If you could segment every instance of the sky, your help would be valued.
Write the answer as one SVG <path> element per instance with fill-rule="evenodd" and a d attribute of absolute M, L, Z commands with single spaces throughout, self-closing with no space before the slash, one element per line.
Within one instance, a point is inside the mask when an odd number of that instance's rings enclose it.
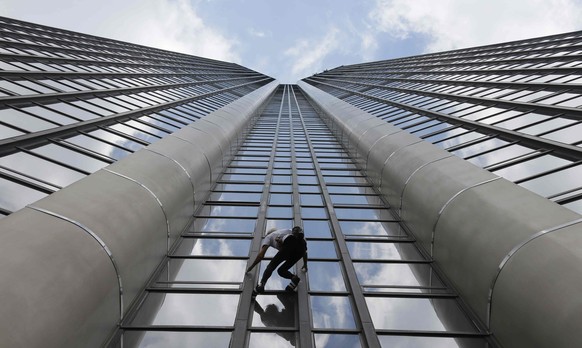
<path fill-rule="evenodd" d="M 582 30 L 582 0 L 299 0 L 293 1 L 271 0 L 51 0 L 0 0 L 0 15 L 8 17 L 104 37 L 200 56 L 237 63 L 275 78 L 282 83 L 294 83 L 303 78 L 338 66 L 496 43 L 573 31 Z"/>

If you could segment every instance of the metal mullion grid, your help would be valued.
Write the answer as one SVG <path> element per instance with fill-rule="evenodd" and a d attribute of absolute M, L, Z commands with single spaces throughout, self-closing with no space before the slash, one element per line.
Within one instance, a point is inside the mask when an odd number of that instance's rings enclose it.
<path fill-rule="evenodd" d="M 51 194 L 55 192 L 59 189 L 61 189 L 61 187 L 55 184 L 50 183 L 41 179 L 38 179 L 31 176 L 6 167 L 0 165 L 0 178 L 10 181 L 22 186 L 47 194 Z M 30 179 L 26 181 L 24 178 Z M 13 175 L 16 174 L 17 176 Z"/>
<path fill-rule="evenodd" d="M 59 92 L 44 94 L 24 95 L 0 97 L 0 104 L 16 103 L 17 104 L 27 103 L 32 101 L 41 102 L 52 101 L 56 99 L 63 99 L 63 101 L 76 98 L 80 100 L 87 99 L 91 97 L 99 97 L 103 95 L 114 97 L 120 95 L 125 95 L 130 96 L 133 94 L 138 94 L 143 92 L 158 91 L 170 92 L 176 89 L 189 86 L 193 84 L 200 84 L 197 82 L 191 83 L 181 83 L 161 85 L 135 87 L 102 89 L 98 90 L 90 90 L 74 92 Z M 197 94 L 197 96 L 206 95 L 204 96 L 213 95 L 212 93 L 205 93 L 203 94 Z M 264 79 L 252 81 L 247 83 L 253 83 Z M 222 92 L 224 89 L 214 91 L 214 92 L 218 91 Z"/>
<path fill-rule="evenodd" d="M 137 45 L 100 37 L 84 34 L 69 35 L 71 32 L 61 29 L 51 31 L 52 37 L 47 37 L 47 32 L 38 29 L 39 25 L 26 23 L 33 26 L 26 27 L 27 33 L 18 33 L 14 32 L 4 33 L 0 33 L 11 37 L 20 37 L 37 41 L 58 43 L 62 45 L 74 45 L 74 47 L 84 47 L 96 50 L 88 54 L 107 55 L 111 55 L 118 59 L 120 53 L 123 58 L 134 57 L 136 54 L 141 59 L 171 61 L 177 61 L 189 64 L 188 55 L 174 52 Z M 215 67 L 236 67 L 240 65 L 200 57 L 201 62 L 196 62 L 197 65 Z M 38 44 L 27 44 L 31 45 L 39 46 L 41 51 L 46 48 L 69 50 L 85 55 L 88 52 L 82 50 L 50 46 L 43 46 Z M 16 26 L 11 23 L 2 23 L 1 26 L 14 28 Z M 8 41 L 9 44 L 28 45 L 22 42 Z M 39 32 L 46 35 L 39 37 L 28 32 Z M 144 55 L 144 53 L 155 57 L 154 59 Z M 62 38 L 67 37 L 70 41 Z M 174 59 L 167 59 L 168 56 Z M 134 49 L 128 49 L 129 46 Z M 112 51 L 116 53 L 107 52 Z"/>
<path fill-rule="evenodd" d="M 510 89 L 512 88 L 517 90 L 524 89 L 542 89 L 555 92 L 572 91 L 582 92 L 582 86 L 577 84 L 567 85 L 569 84 L 549 83 L 510 82 L 482 81 L 466 81 L 448 80 L 444 79 L 440 80 L 433 80 L 413 78 L 380 78 L 387 82 L 396 81 L 426 83 L 435 83 L 439 85 L 448 86 L 486 87 L 491 88 Z M 354 78 L 350 82 L 364 85 L 368 87 L 385 88 L 398 88 L 386 85 L 374 84 L 363 82 L 354 82 L 359 77 L 349 76 L 342 76 L 342 78 Z M 318 74 L 317 78 L 332 81 L 349 81 L 338 78 L 326 77 Z M 460 96 L 460 94 L 447 94 L 439 92 L 429 92 L 432 93 L 440 93 L 444 95 L 456 96 Z M 485 69 L 482 74 L 489 75 L 496 75 Z M 423 92 L 423 90 L 413 89 L 407 89 L 411 91 Z M 578 71 L 582 73 L 582 70 L 578 69 Z"/>
<path fill-rule="evenodd" d="M 334 210 L 332 201 L 329 193 L 311 140 L 301 112 L 295 91 L 292 91 L 294 100 L 298 108 L 298 112 L 306 135 L 306 140 L 312 156 L 314 169 L 319 182 L 324 203 L 328 213 L 329 219 L 332 229 L 332 237 L 334 238 L 339 249 L 340 265 L 343 263 L 348 288 L 351 295 L 353 305 L 355 306 L 353 312 L 357 327 L 361 328 L 361 339 L 363 339 L 365 347 L 372 348 L 380 347 L 380 343 L 377 337 L 375 330 L 362 290 L 359 285 L 356 272 L 350 257 L 346 242 L 342 234 L 340 226 Z"/>
<path fill-rule="evenodd" d="M 171 252 L 166 255 L 148 282 L 146 289 L 141 298 L 134 304 L 133 308 L 126 317 L 120 328 L 124 330 L 144 330 L 151 331 L 160 330 L 183 331 L 209 331 L 218 330 L 232 332 L 233 327 L 229 326 L 214 327 L 194 326 L 127 326 L 135 317 L 142 304 L 146 299 L 148 293 L 162 292 L 163 293 L 207 293 L 230 294 L 241 294 L 241 288 L 237 289 L 198 288 L 189 289 L 154 287 L 156 280 L 159 275 L 169 263 L 170 259 L 187 259 L 188 257 L 173 256 L 173 254 L 180 243 L 174 243 Z M 181 238 L 210 238 L 217 239 L 221 238 L 232 239 L 251 239 L 250 235 L 246 233 L 231 233 L 225 234 L 215 233 L 211 236 L 203 233 L 194 233 L 186 232 L 181 235 Z M 241 217 L 244 219 L 256 220 L 258 218 L 248 217 Z M 244 284 L 247 280 L 246 275 L 241 286 L 245 290 Z M 218 217 L 212 216 L 211 218 L 235 218 L 231 217 Z M 236 259 L 247 259 L 247 257 L 233 257 Z M 191 258 L 210 258 L 208 257 L 197 257 L 195 256 Z M 216 257 L 222 259 L 227 259 L 230 257 Z M 234 324 L 236 329 L 237 320 Z M 238 306 L 244 308 L 246 306 Z"/>
<path fill-rule="evenodd" d="M 297 173 L 297 159 L 295 147 L 294 117 L 297 117 L 303 123 L 300 109 L 298 103 L 294 103 L 297 108 L 295 116 L 292 106 L 292 96 L 294 99 L 294 94 L 292 85 L 286 85 L 287 89 L 288 105 L 289 138 L 292 184 L 293 222 L 294 226 L 301 226 L 301 208 L 299 188 Z M 309 280 L 306 273 L 303 278 L 303 282 L 299 283 L 297 290 L 298 298 L 300 347 L 305 348 L 313 347 L 313 340 L 311 330 L 313 326 L 311 319 L 311 315 L 308 292 Z M 304 266 L 301 259 L 296 265 L 297 271 Z M 304 125 L 303 126 L 303 132 L 307 140 L 308 135 Z M 311 160 L 315 162 L 312 154 Z"/>
<path fill-rule="evenodd" d="M 467 335 L 479 337 L 490 337 L 490 332 L 479 322 L 473 319 L 476 317 L 472 311 L 456 293 L 454 288 L 449 288 L 453 294 L 457 296 L 457 303 L 467 317 L 467 320 L 471 321 L 473 325 L 479 332 L 477 333 L 459 333 L 451 331 L 442 332 L 445 335 L 451 335 L 455 337 L 460 336 Z M 416 244 L 416 240 L 406 224 L 398 220 L 393 222 L 399 223 L 400 227 L 407 233 L 405 238 L 392 236 L 384 239 L 379 239 L 377 235 L 371 236 L 352 236 L 346 237 L 346 240 L 364 242 L 374 241 L 381 242 L 412 242 Z M 399 334 L 400 331 L 405 335 L 431 335 L 431 331 L 422 331 L 394 330 L 378 329 L 377 334 L 389 333 Z M 431 262 L 433 272 L 439 277 L 445 286 L 450 283 L 438 265 Z M 342 136 L 341 128 L 336 129 L 332 121 L 323 117 L 323 119 L 333 133 L 338 138 Z M 428 261 L 432 261 L 432 257 L 423 247 L 417 247 L 420 254 Z M 384 202 L 387 208 L 389 205 L 382 196 L 378 197 Z M 399 219 L 399 218 L 392 209 L 392 214 Z M 319 115 L 320 110 L 316 109 Z M 471 318 L 467 315 L 471 313 Z"/>
<path fill-rule="evenodd" d="M 557 155 L 570 160 L 579 160 L 582 156 L 582 148 L 547 139 L 540 138 L 526 134 L 470 120 L 438 112 L 423 109 L 394 102 L 388 100 L 350 91 L 351 93 L 363 96 L 362 97 L 371 99 L 384 104 L 401 108 L 409 111 L 441 120 L 443 119 L 454 125 L 461 126 L 466 129 L 473 128 L 485 135 L 492 132 L 501 138 L 509 139 L 509 141 L 519 141 L 525 146 L 535 149 L 548 149 L 554 151 Z M 528 110 L 535 110 L 540 108 L 537 105 L 526 104 Z M 552 109 L 554 114 L 557 111 L 562 111 L 557 108 L 545 107 L 548 109 Z M 333 88 L 343 89 L 343 88 L 327 84 Z M 511 102 L 512 110 L 514 105 Z"/>
<path fill-rule="evenodd" d="M 85 175 L 89 175 L 92 173 L 87 171 L 73 166 L 65 163 L 58 160 L 53 159 L 49 157 L 29 150 L 24 148 L 18 147 L 17 148 L 20 152 L 25 153 L 34 157 L 36 157 L 46 161 L 57 165 L 77 172 Z"/>
<path fill-rule="evenodd" d="M 397 219 L 396 221 L 385 221 L 399 223 L 401 227 L 406 233 L 406 238 L 402 238 L 392 237 L 381 239 L 376 236 L 353 236 L 345 237 L 341 235 L 342 239 L 351 241 L 368 242 L 411 242 L 416 244 L 416 241 L 407 226 Z M 467 320 L 471 321 L 473 325 L 479 332 L 477 333 L 462 333 L 459 335 L 455 332 L 450 331 L 446 333 L 454 336 L 470 335 L 480 337 L 486 337 L 491 335 L 482 327 L 482 325 L 471 318 L 467 317 Z M 428 261 L 426 262 L 433 265 L 432 270 L 443 282 L 446 287 L 447 284 L 446 277 L 443 277 L 442 273 L 438 266 L 432 262 L 432 257 L 422 248 L 418 248 L 418 250 L 423 257 Z M 457 295 L 453 288 L 449 288 L 454 298 L 458 299 L 457 303 L 465 314 L 466 315 L 471 312 Z M 423 331 L 401 331 L 406 334 L 411 335 L 415 335 L 415 333 L 422 335 L 431 332 Z M 378 334 L 387 333 L 398 333 L 398 330 L 389 330 L 380 329 L 376 330 Z M 381 200 L 385 202 L 386 207 L 389 207 L 386 201 L 380 196 L 379 196 Z M 331 203 L 331 199 L 326 198 L 327 201 Z M 376 295 L 368 294 L 371 296 L 382 296 L 380 295 Z M 349 221 L 346 219 L 342 219 L 342 221 Z M 328 190 L 325 188 L 326 194 Z M 358 286 L 358 290 L 362 291 Z M 332 127 L 329 127 L 331 132 Z M 393 215 L 394 211 L 391 210 Z M 341 131 L 339 135 L 341 136 Z"/>
<path fill-rule="evenodd" d="M 443 100 L 456 101 L 469 103 L 477 105 L 496 107 L 501 106 L 507 109 L 533 109 L 536 111 L 552 115 L 557 113 L 561 113 L 563 117 L 576 120 L 582 120 L 582 111 L 576 108 L 570 107 L 551 105 L 541 104 L 533 102 L 518 102 L 499 99 L 495 99 L 449 94 L 445 93 L 424 91 L 377 85 L 377 87 L 391 90 L 395 90 L 407 93 L 416 93 L 423 96 L 439 98 Z M 350 91 L 351 93 L 362 96 L 366 98 L 384 100 L 389 99 L 372 96 L 368 94 L 355 91 Z M 404 103 L 394 101 L 393 103 L 403 105 L 420 110 L 426 110 Z M 333 84 L 318 82 L 318 83 L 343 90 L 343 87 L 339 87 Z M 570 86 L 564 85 L 561 92 L 569 92 Z M 549 97 L 549 95 L 543 97 L 544 99 Z"/>
<path fill-rule="evenodd" d="M 394 68 L 387 67 L 386 69 L 390 69 L 390 74 L 393 75 L 448 75 L 467 75 L 480 74 L 503 75 L 530 74 L 539 73 L 547 75 L 552 73 L 559 74 L 563 74 L 564 76 L 582 73 L 582 69 L 579 67 L 561 67 L 523 68 L 507 69 L 503 68 L 499 69 L 489 69 L 485 70 L 477 69 L 455 70 L 446 70 L 440 71 L 436 70 L 424 69 L 415 66 L 413 67 L 407 67 L 401 70 Z M 337 73 L 333 73 L 329 72 L 325 73 L 321 73 L 313 76 L 328 76 L 332 78 L 338 77 L 351 78 L 367 78 L 364 76 L 355 74 L 353 75 L 349 72 L 338 71 Z M 385 69 L 375 71 L 376 74 L 388 73 Z M 419 80 L 419 83 L 432 80 L 424 79 L 409 79 L 412 80 Z M 384 78 L 371 75 L 376 79 L 381 79 L 390 80 L 393 78 Z M 447 80 L 452 82 L 457 80 Z M 365 70 L 363 73 L 368 73 Z M 368 72 L 372 74 L 375 72 Z M 410 80 L 405 78 L 403 79 Z"/>
<path fill-rule="evenodd" d="M 373 64 L 362 65 L 363 69 L 358 69 L 358 72 L 364 71 L 367 72 L 385 72 L 385 69 L 397 69 L 400 67 L 405 68 L 409 65 L 419 66 L 425 68 L 436 68 L 441 69 L 453 66 L 474 66 L 510 64 L 518 64 L 529 63 L 533 64 L 550 62 L 555 61 L 573 61 L 580 57 L 580 55 L 556 56 L 521 58 L 515 58 L 481 61 L 465 61 L 458 58 L 449 58 L 438 56 L 434 55 L 417 56 L 401 59 L 403 60 L 380 61 L 379 64 Z M 342 67 L 342 70 L 355 68 L 355 65 Z M 553 53 L 557 49 L 547 49 Z M 506 54 L 499 54 L 500 57 L 507 56 Z M 467 54 L 475 54 L 471 52 Z"/>
<path fill-rule="evenodd" d="M 111 124 L 129 119 L 134 116 L 139 116 L 160 111 L 207 97 L 214 94 L 220 93 L 234 87 L 230 87 L 226 89 L 186 98 L 150 107 L 146 107 L 126 112 L 105 116 L 99 117 L 85 121 L 32 133 L 22 135 L 11 138 L 0 140 L 0 155 L 5 155 L 14 152 L 15 147 L 20 146 L 25 147 L 44 142 L 47 137 L 66 137 L 80 130 L 90 129 L 96 126 Z"/>
<path fill-rule="evenodd" d="M 260 202 L 260 206 L 251 244 L 251 248 L 247 262 L 252 262 L 253 258 L 260 250 L 264 232 L 266 228 L 266 217 L 268 206 L 272 173 L 275 159 L 276 147 L 280 122 L 284 102 L 285 86 L 282 92 L 280 86 L 266 108 L 281 94 L 281 98 L 279 112 L 271 146 L 271 152 L 266 172 L 264 185 Z M 261 273 L 257 270 L 261 267 L 259 263 L 256 267 L 251 276 L 245 275 L 242 287 L 243 291 L 240 297 L 238 309 L 236 314 L 234 328 L 231 340 L 231 347 L 243 347 L 247 344 L 252 321 L 251 317 L 252 313 L 250 304 L 254 301 L 252 297 L 255 284 Z M 261 115 L 254 126 L 260 124 Z M 255 131 L 251 130 L 249 136 Z"/>
<path fill-rule="evenodd" d="M 200 73 L 125 73 L 117 72 L 113 73 L 97 72 L 68 72 L 46 71 L 14 71 L 0 70 L 0 77 L 6 78 L 12 81 L 24 77 L 35 83 L 47 86 L 41 83 L 39 79 L 47 79 L 59 82 L 58 78 L 88 78 L 101 79 L 106 78 L 111 79 L 120 78 L 140 78 L 163 77 L 187 77 L 192 78 L 199 77 Z M 193 86 L 219 82 L 245 80 L 259 77 L 261 75 L 254 73 L 248 73 L 250 76 L 235 77 L 210 80 L 195 80 L 188 83 Z M 215 73 L 212 75 L 225 75 L 220 73 Z M 49 86 L 51 89 L 55 87 Z"/>
<path fill-rule="evenodd" d="M 4 58 L 7 63 L 12 62 L 18 62 L 23 64 L 32 63 L 41 63 L 46 65 L 55 64 L 58 66 L 65 64 L 70 64 L 81 70 L 75 72 L 84 73 L 93 73 L 89 70 L 82 70 L 83 67 L 87 67 L 91 65 L 100 66 L 114 66 L 120 68 L 128 68 L 145 67 L 153 69 L 168 70 L 183 68 L 186 72 L 193 71 L 192 67 L 187 65 L 183 66 L 154 64 L 146 64 L 138 62 L 123 62 L 115 61 L 93 60 L 73 58 L 24 55 L 0 53 L 0 58 Z M 266 76 L 256 72 L 238 71 L 231 71 L 229 75 L 241 75 Z M 222 72 L 220 73 L 214 73 L 214 75 L 223 75 L 226 73 Z M 148 74 L 148 72 L 139 71 L 139 74 Z M 40 68 L 34 67 L 35 71 Z"/>

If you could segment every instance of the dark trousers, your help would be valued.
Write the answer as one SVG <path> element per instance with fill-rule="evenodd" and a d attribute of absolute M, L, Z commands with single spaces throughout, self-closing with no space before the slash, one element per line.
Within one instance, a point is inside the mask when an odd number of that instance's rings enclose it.
<path fill-rule="evenodd" d="M 287 279 L 292 279 L 294 275 L 289 270 L 293 265 L 303 257 L 305 250 L 294 236 L 290 236 L 285 239 L 281 248 L 267 266 L 262 276 L 261 283 L 264 285 L 271 276 L 274 270 L 282 263 L 281 267 L 279 267 L 277 271 L 280 276 Z"/>

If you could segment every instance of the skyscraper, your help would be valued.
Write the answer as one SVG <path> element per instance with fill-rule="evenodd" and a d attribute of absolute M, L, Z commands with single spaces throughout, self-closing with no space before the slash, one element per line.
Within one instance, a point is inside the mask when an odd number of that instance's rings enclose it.
<path fill-rule="evenodd" d="M 1 285 L 0 336 L 6 346 L 315 347 L 493 347 L 572 346 L 579 342 L 582 323 L 578 293 L 582 285 L 581 112 L 580 32 L 414 57 L 339 67 L 307 78 L 295 85 L 279 85 L 271 78 L 238 65 L 154 49 L 0 17 L 0 191 L 0 263 Z M 252 289 L 264 267 L 244 274 L 268 228 L 304 227 L 309 250 L 308 271 L 294 270 L 302 279 L 296 293 L 283 292 L 286 284 L 274 276 L 263 295 L 252 298 Z"/>

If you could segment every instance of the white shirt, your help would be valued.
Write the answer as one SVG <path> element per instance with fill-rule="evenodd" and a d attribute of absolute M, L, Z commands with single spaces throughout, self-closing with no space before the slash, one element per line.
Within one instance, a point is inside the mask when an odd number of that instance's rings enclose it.
<path fill-rule="evenodd" d="M 292 234 L 292 230 L 290 229 L 280 229 L 282 230 L 277 230 L 271 233 L 266 236 L 265 237 L 262 242 L 261 247 L 267 245 L 275 248 L 278 250 L 280 250 L 284 240 Z"/>

